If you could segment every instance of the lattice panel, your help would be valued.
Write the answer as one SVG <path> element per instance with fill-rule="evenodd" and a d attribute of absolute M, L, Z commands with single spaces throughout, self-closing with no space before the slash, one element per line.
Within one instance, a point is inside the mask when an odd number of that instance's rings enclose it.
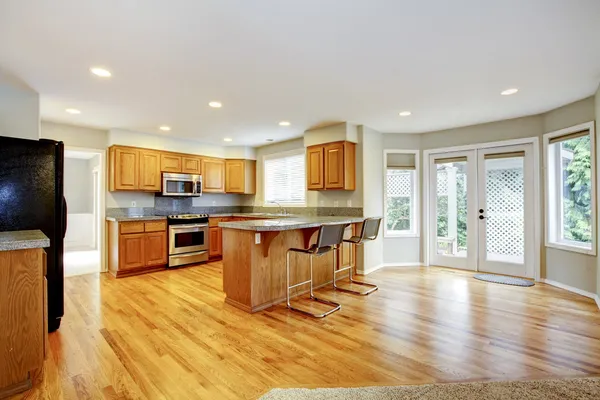
<path fill-rule="evenodd" d="M 387 193 L 388 197 L 411 197 L 412 187 L 412 177 L 413 175 L 411 171 L 395 170 L 388 170 L 387 175 Z"/>
<path fill-rule="evenodd" d="M 524 179 L 522 167 L 514 169 L 495 169 L 486 171 L 486 200 L 487 204 L 486 217 L 486 245 L 488 254 L 492 254 L 516 256 L 524 256 Z"/>
<path fill-rule="evenodd" d="M 448 175 L 446 170 L 438 169 L 437 172 L 437 195 L 440 196 L 447 196 L 448 192 Z"/>

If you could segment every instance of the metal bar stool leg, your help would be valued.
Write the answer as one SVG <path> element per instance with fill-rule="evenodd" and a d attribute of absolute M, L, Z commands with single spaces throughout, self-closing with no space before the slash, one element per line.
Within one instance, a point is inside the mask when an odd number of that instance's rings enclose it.
<path fill-rule="evenodd" d="M 310 316 L 317 318 L 322 318 L 332 313 L 341 309 L 341 305 L 331 301 L 320 299 L 315 297 L 313 291 L 313 255 L 309 253 L 310 260 L 309 262 L 310 266 L 310 280 L 292 285 L 290 285 L 290 252 L 293 250 L 288 250 L 286 256 L 286 267 L 287 277 L 286 281 L 287 285 L 287 307 L 291 310 Z M 315 314 L 305 310 L 292 306 L 290 300 L 290 289 L 307 284 L 308 282 L 310 289 L 310 299 L 319 303 L 332 306 L 333 308 L 321 314 Z"/>
<path fill-rule="evenodd" d="M 368 283 L 354 280 L 353 278 L 354 264 L 354 259 L 353 254 L 356 249 L 357 244 L 352 244 L 353 247 L 350 252 L 350 265 L 347 267 L 336 269 L 336 264 L 335 251 L 334 254 L 333 281 L 333 286 L 335 290 L 339 290 L 345 292 L 364 296 L 372 293 L 377 290 L 378 290 L 378 286 L 373 284 Z M 340 287 L 337 286 L 336 277 L 337 273 L 338 273 L 348 270 L 348 276 L 350 284 L 351 283 L 371 288 L 364 292 Z"/>

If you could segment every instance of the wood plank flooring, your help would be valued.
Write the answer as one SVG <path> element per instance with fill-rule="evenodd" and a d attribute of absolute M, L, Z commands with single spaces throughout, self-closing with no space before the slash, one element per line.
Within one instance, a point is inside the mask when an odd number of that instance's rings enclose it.
<path fill-rule="evenodd" d="M 45 363 L 45 373 L 37 376 L 35 389 L 14 398 L 81 399 L 221 399 L 256 398 L 274 387 L 320 387 L 412 384 L 482 380 L 527 379 L 600 375 L 600 313 L 592 300 L 543 284 L 528 289 L 485 283 L 473 279 L 469 273 L 438 268 L 385 268 L 369 275 L 368 280 L 379 285 L 380 290 L 365 298 L 328 290 L 318 290 L 322 296 L 342 303 L 342 310 L 322 320 L 313 319 L 288 311 L 283 304 L 252 315 L 225 304 L 222 290 L 222 264 L 214 263 L 205 265 L 114 280 L 104 273 L 66 278 L 65 315 L 61 329 L 50 336 L 51 353 Z"/>

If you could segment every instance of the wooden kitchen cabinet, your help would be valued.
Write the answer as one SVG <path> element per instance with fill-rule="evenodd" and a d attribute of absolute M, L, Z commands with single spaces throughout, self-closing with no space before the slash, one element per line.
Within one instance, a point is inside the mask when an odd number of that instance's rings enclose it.
<path fill-rule="evenodd" d="M 209 227 L 209 258 L 217 258 L 222 256 L 222 228 L 218 227 Z"/>
<path fill-rule="evenodd" d="M 177 173 L 182 173 L 182 157 L 180 156 L 167 153 L 162 153 L 161 156 L 160 168 L 162 172 Z"/>
<path fill-rule="evenodd" d="M 139 151 L 139 190 L 145 191 L 160 192 L 162 184 L 161 177 L 161 157 L 159 151 L 146 150 L 144 149 Z"/>
<path fill-rule="evenodd" d="M 201 158 L 196 157 L 182 156 L 182 173 L 199 175 L 202 173 L 201 166 Z"/>
<path fill-rule="evenodd" d="M 146 233 L 145 237 L 145 265 L 148 266 L 163 265 L 167 264 L 168 260 L 167 235 L 166 231 L 161 232 Z"/>
<path fill-rule="evenodd" d="M 203 178 L 203 192 L 210 193 L 225 193 L 225 159 L 202 158 L 201 167 Z"/>
<path fill-rule="evenodd" d="M 324 146 L 312 146 L 307 148 L 307 161 L 306 165 L 307 171 L 306 170 L 307 178 L 307 190 L 320 190 L 324 189 Z"/>
<path fill-rule="evenodd" d="M 109 149 L 109 191 L 123 190 L 124 191 L 139 190 L 139 150 L 135 148 L 116 146 L 114 146 Z"/>
<path fill-rule="evenodd" d="M 225 160 L 225 193 L 251 194 L 256 194 L 256 161 L 252 160 L 234 159 Z"/>
<path fill-rule="evenodd" d="M 147 272 L 164 268 L 168 262 L 167 224 L 165 220 L 154 220 L 150 221 L 129 221 L 125 222 L 113 221 L 108 221 L 108 256 L 109 272 L 114 276 L 119 277 Z"/>
<path fill-rule="evenodd" d="M 356 167 L 355 152 L 356 145 L 352 142 L 342 141 L 307 147 L 307 190 L 355 190 Z"/>

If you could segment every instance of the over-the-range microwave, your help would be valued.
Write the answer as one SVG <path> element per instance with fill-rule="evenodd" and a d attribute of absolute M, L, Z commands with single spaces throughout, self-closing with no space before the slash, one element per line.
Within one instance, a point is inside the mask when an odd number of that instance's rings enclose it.
<path fill-rule="evenodd" d="M 202 195 L 202 175 L 168 173 L 163 173 L 162 178 L 162 196 L 178 196 L 197 197 Z"/>

